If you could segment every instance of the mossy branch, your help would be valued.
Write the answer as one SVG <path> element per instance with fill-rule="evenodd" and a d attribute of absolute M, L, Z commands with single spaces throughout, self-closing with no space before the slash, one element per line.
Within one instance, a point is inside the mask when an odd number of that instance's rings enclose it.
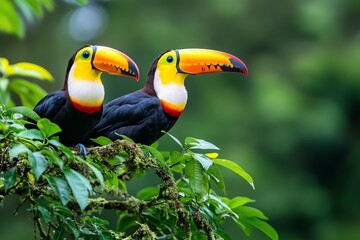
<path fill-rule="evenodd" d="M 135 173 L 147 171 L 152 168 L 162 181 L 159 194 L 148 201 L 141 200 L 123 191 L 116 189 L 109 189 L 105 186 L 101 186 L 98 180 L 90 170 L 85 167 L 83 162 L 74 160 L 70 161 L 63 152 L 57 152 L 64 162 L 90 180 L 96 193 L 99 197 L 89 199 L 86 209 L 83 212 L 72 198 L 66 206 L 78 216 L 100 212 L 105 209 L 124 211 L 137 215 L 143 220 L 136 231 L 125 239 L 144 237 L 151 239 L 156 239 L 155 233 L 156 227 L 150 223 L 145 221 L 142 215 L 146 210 L 154 206 L 161 206 L 163 211 L 174 211 L 177 218 L 177 226 L 183 229 L 185 233 L 185 239 L 190 239 L 192 235 L 191 228 L 189 222 L 193 219 L 197 228 L 205 232 L 209 239 L 214 239 L 214 235 L 210 226 L 204 218 L 197 212 L 190 213 L 188 209 L 184 207 L 183 203 L 179 200 L 180 196 L 172 173 L 167 167 L 160 164 L 157 159 L 150 154 L 146 153 L 140 145 L 123 140 L 118 140 L 113 143 L 105 146 L 92 147 L 87 149 L 87 160 L 92 162 L 96 165 L 101 166 L 101 171 L 105 178 L 111 173 L 117 173 L 118 179 L 125 181 L 129 180 L 133 177 Z M 3 187 L 0 188 L 0 199 L 4 199 L 8 195 L 13 193 L 18 195 L 24 199 L 30 199 L 49 198 L 59 201 L 58 197 L 52 192 L 51 188 L 43 176 L 37 181 L 28 176 L 32 176 L 31 168 L 26 154 L 22 154 L 14 159 L 10 159 L 9 147 L 5 147 L 0 150 L 1 162 L 0 168 L 2 172 L 6 172 L 12 167 L 17 166 L 17 181 L 12 188 L 7 190 Z M 42 238 L 48 238 L 49 234 L 44 229 L 39 221 L 39 215 L 35 214 L 34 218 L 39 229 Z M 61 175 L 60 170 L 54 165 L 50 165 L 45 172 L 54 175 Z M 125 156 L 123 161 L 119 164 L 111 164 L 108 159 L 113 159 L 118 156 Z M 108 199 L 103 196 L 112 196 L 112 199 Z M 31 204 L 36 204 L 36 201 L 30 201 Z M 78 154 L 74 148 L 74 155 Z"/>
<path fill-rule="evenodd" d="M 248 236 L 253 228 L 257 228 L 274 240 L 278 239 L 277 233 L 266 221 L 266 216 L 257 209 L 243 205 L 254 201 L 240 196 L 230 199 L 220 195 L 212 188 L 215 186 L 224 193 L 225 189 L 224 179 L 218 166 L 227 168 L 244 179 L 253 187 L 253 178 L 236 163 L 230 160 L 217 158 L 218 154 L 213 152 L 220 150 L 217 146 L 204 140 L 189 137 L 182 143 L 173 136 L 167 133 L 180 147 L 182 151 L 159 152 L 156 147 L 138 144 L 125 140 L 118 140 L 114 142 L 104 137 L 93 140 L 101 146 L 88 148 L 86 160 L 76 150 L 64 146 L 56 135 L 61 129 L 55 124 L 45 118 L 40 119 L 32 110 L 24 107 L 17 107 L 7 110 L 0 108 L 0 202 L 12 193 L 17 195 L 23 200 L 15 212 L 19 212 L 25 202 L 31 206 L 27 209 L 33 213 L 34 225 L 34 236 L 43 239 L 83 238 L 126 239 L 220 239 L 229 237 L 219 226 L 224 223 L 224 218 L 231 218 Z M 142 189 L 135 195 L 128 194 L 125 183 L 135 176 L 150 170 L 156 173 L 161 182 L 155 186 Z M 114 211 L 118 216 L 118 224 L 115 230 L 108 229 L 109 222 L 97 216 L 104 210 Z M 22 115 L 37 121 L 36 128 L 26 128 L 32 123 L 22 117 Z"/>

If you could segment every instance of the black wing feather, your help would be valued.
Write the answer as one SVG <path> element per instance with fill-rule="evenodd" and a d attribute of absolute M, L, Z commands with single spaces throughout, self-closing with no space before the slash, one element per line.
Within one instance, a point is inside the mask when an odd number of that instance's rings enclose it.
<path fill-rule="evenodd" d="M 110 102 L 105 105 L 102 117 L 98 124 L 95 126 L 92 137 L 105 136 L 113 140 L 121 138 L 117 134 L 124 135 L 139 143 L 148 144 L 152 143 L 162 136 L 161 130 L 167 131 L 173 126 L 176 121 L 176 118 L 172 118 L 163 111 L 160 101 L 157 96 L 150 95 L 142 91 L 138 91 L 131 94 L 125 95 Z"/>
<path fill-rule="evenodd" d="M 97 112 L 90 114 L 85 113 L 78 110 L 73 106 L 67 93 L 63 90 L 59 90 L 48 95 L 41 100 L 33 110 L 38 113 L 40 117 L 47 118 L 61 127 L 62 131 L 58 134 L 61 142 L 69 146 L 73 146 L 86 140 L 89 133 L 100 119 L 102 111 L 102 108 Z"/>
<path fill-rule="evenodd" d="M 34 110 L 39 116 L 43 118 L 47 118 L 51 120 L 54 119 L 59 112 L 61 108 L 65 105 L 66 101 L 67 101 L 65 92 L 61 90 L 59 90 L 51 93 L 40 100 L 38 104 L 35 106 Z"/>

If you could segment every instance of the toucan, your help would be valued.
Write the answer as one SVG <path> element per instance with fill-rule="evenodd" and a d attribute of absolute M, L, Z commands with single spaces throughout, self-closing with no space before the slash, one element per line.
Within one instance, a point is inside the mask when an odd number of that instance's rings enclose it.
<path fill-rule="evenodd" d="M 96 124 L 100 119 L 103 109 L 103 105 L 105 90 L 100 77 L 103 71 L 111 74 L 129 77 L 139 80 L 139 71 L 137 65 L 130 57 L 119 51 L 109 47 L 92 45 L 86 45 L 75 52 L 68 62 L 68 66 L 66 72 L 64 85 L 62 89 L 51 93 L 40 100 L 38 104 L 35 106 L 34 110 L 41 118 L 46 118 L 59 125 L 62 130 L 59 134 L 59 138 L 60 142 L 68 146 L 74 146 L 83 143 L 89 132 Z"/>
<path fill-rule="evenodd" d="M 247 75 L 248 71 L 246 65 L 238 58 L 230 54 L 220 51 L 204 49 L 182 49 L 178 50 L 169 50 L 158 56 L 154 61 L 148 73 L 148 81 L 142 89 L 115 99 L 104 105 L 104 110 L 100 120 L 96 125 L 89 137 L 94 138 L 100 136 L 104 136 L 113 140 L 120 139 L 123 135 L 129 137 L 135 142 L 149 145 L 158 140 L 163 134 L 171 129 L 184 110 L 187 102 L 188 95 L 184 83 L 185 78 L 190 75 L 224 72 L 238 72 Z"/>

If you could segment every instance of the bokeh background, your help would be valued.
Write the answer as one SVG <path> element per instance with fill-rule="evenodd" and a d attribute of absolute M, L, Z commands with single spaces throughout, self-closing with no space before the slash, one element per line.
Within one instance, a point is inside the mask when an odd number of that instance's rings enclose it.
<path fill-rule="evenodd" d="M 104 74 L 102 78 L 106 89 L 106 101 L 141 88 L 147 80 L 147 72 L 154 58 L 165 50 L 170 49 L 195 47 L 222 50 L 240 57 L 248 66 L 249 73 L 247 77 L 231 73 L 188 77 L 186 81 L 189 97 L 187 108 L 170 133 L 182 140 L 188 136 L 205 139 L 221 147 L 221 157 L 234 160 L 252 175 L 256 187 L 255 191 L 239 177 L 224 169 L 224 173 L 227 184 L 227 196 L 232 197 L 239 195 L 248 196 L 256 200 L 253 206 L 260 209 L 270 218 L 269 222 L 277 229 L 281 239 L 292 240 L 312 239 L 317 240 L 349 240 L 360 239 L 360 64 L 360 0 L 301 0 L 279 1 L 257 0 L 232 0 L 134 1 L 130 0 L 92 1 L 84 8 L 68 1 L 57 1 L 53 12 L 46 12 L 43 18 L 27 24 L 26 36 L 23 40 L 0 32 L 0 56 L 8 58 L 11 63 L 27 61 L 41 65 L 50 71 L 57 81 L 51 83 L 40 83 L 49 93 L 62 87 L 68 59 L 81 46 L 88 43 L 108 46 L 119 49 L 133 58 L 141 69 L 141 82 L 137 83 L 126 78 L 121 79 Z M 25 207 L 19 209 L 20 215 L 11 215 L 20 202 L 17 198 L 6 199 L 0 210 L 0 239 L 31 239 L 33 235 L 32 220 Z M 230 222 L 226 222 L 223 229 L 235 239 L 268 239 L 261 233 L 255 232 L 248 238 Z M 144 181 L 157 181 L 152 173 L 130 184 L 130 192 L 141 188 Z M 165 137 L 159 141 L 161 150 L 170 150 L 178 147 L 169 138 Z"/>

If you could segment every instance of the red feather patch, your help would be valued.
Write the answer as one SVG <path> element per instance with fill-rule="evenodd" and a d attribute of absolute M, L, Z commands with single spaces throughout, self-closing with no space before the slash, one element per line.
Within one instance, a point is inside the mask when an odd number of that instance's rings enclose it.
<path fill-rule="evenodd" d="M 72 102 L 73 106 L 78 110 L 82 112 L 84 112 L 90 114 L 97 112 L 101 109 L 101 105 L 97 106 L 85 106 L 80 104 L 73 101 Z"/>
<path fill-rule="evenodd" d="M 177 105 L 163 100 L 161 100 L 161 104 L 165 112 L 173 117 L 179 118 L 178 117 L 180 116 L 184 109 L 184 107 L 182 106 Z"/>

